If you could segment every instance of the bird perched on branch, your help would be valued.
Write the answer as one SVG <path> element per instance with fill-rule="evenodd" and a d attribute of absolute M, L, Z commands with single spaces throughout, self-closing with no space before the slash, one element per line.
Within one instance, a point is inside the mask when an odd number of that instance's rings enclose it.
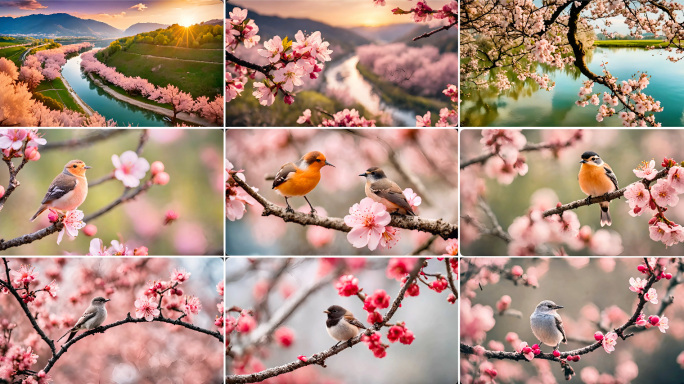
<path fill-rule="evenodd" d="M 365 192 L 366 196 L 377 202 L 382 203 L 386 207 L 388 212 L 392 213 L 396 212 L 405 215 L 416 216 L 398 184 L 388 178 L 385 174 L 383 170 L 378 167 L 370 167 L 365 173 L 358 175 L 366 178 Z"/>
<path fill-rule="evenodd" d="M 587 151 L 582 154 L 580 163 L 582 164 L 578 176 L 579 184 L 582 191 L 588 195 L 587 199 L 609 193 L 618 189 L 618 181 L 610 166 L 601 159 L 597 153 L 591 151 Z M 605 225 L 611 226 L 612 220 L 609 211 L 609 201 L 599 202 L 601 210 L 600 215 L 600 223 L 602 227 Z"/>
<path fill-rule="evenodd" d="M 52 209 L 62 211 L 70 211 L 76 209 L 85 201 L 88 190 L 88 183 L 85 174 L 86 170 L 92 168 L 80 160 L 71 160 L 65 166 L 62 172 L 54 178 L 47 191 L 41 203 L 42 205 L 29 221 L 34 221 L 41 213 L 47 209 Z"/>
<path fill-rule="evenodd" d="M 310 192 L 316 187 L 320 180 L 321 176 L 320 171 L 326 165 L 335 166 L 326 161 L 326 157 L 320 152 L 316 151 L 306 153 L 297 163 L 287 163 L 281 167 L 275 177 L 272 188 L 279 192 L 285 198 L 287 206 L 287 212 L 294 212 L 288 201 L 288 197 L 299 196 L 303 196 L 311 208 L 311 216 L 316 212 L 306 196 Z"/>
<path fill-rule="evenodd" d="M 357 336 L 361 329 L 367 329 L 359 320 L 357 320 L 351 312 L 340 306 L 336 305 L 332 305 L 325 312 L 327 315 L 326 325 L 328 334 L 334 339 L 338 341 L 337 345 L 344 341 L 349 341 L 349 345 L 351 348 L 351 339 Z"/>
<path fill-rule="evenodd" d="M 552 300 L 544 300 L 538 304 L 534 312 L 530 317 L 530 323 L 532 331 L 535 337 L 545 344 L 553 347 L 557 350 L 561 342 L 568 344 L 560 315 L 555 310 L 564 308 L 563 306 L 557 305 Z"/>
<path fill-rule="evenodd" d="M 107 302 L 111 300 L 99 296 L 92 299 L 91 304 L 73 327 L 59 339 L 56 341 L 60 340 L 69 333 L 69 337 L 67 340 L 67 344 L 76 335 L 79 330 L 91 330 L 100 326 L 105 320 L 107 316 L 107 312 L 105 306 L 106 301 Z"/>

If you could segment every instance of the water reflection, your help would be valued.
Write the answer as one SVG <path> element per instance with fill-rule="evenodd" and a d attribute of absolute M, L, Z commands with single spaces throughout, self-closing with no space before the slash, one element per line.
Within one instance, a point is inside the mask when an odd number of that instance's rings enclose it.
<path fill-rule="evenodd" d="M 620 126 L 622 121 L 616 116 L 604 119 L 601 123 L 596 121 L 597 107 L 592 105 L 582 108 L 574 104 L 578 98 L 577 94 L 585 79 L 574 66 L 569 65 L 563 70 L 547 66 L 539 69 L 550 77 L 557 84 L 552 91 L 541 90 L 532 80 L 528 79 L 523 82 L 519 80 L 511 81 L 512 85 L 511 89 L 502 94 L 492 90 L 486 90 L 469 92 L 464 89 L 461 113 L 463 126 Z M 668 53 L 657 50 L 651 51 L 633 47 L 619 48 L 596 47 L 587 53 L 588 66 L 594 73 L 602 74 L 601 63 L 606 63 L 608 70 L 620 80 L 625 80 L 636 74 L 637 70 L 644 71 L 651 75 L 651 82 L 644 92 L 660 101 L 664 108 L 663 112 L 655 113 L 656 121 L 666 126 L 681 126 L 684 122 L 684 103 L 680 103 L 684 95 L 684 66 L 679 63 L 673 63 L 665 59 Z M 592 91 L 601 93 L 608 89 L 596 84 Z"/>

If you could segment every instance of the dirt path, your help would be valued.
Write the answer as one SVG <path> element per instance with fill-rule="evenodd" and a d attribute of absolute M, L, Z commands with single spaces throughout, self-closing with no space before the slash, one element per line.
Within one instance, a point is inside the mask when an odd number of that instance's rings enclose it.
<path fill-rule="evenodd" d="M 142 102 L 121 94 L 115 91 L 106 85 L 102 83 L 99 79 L 95 79 L 92 74 L 88 74 L 91 80 L 93 80 L 95 84 L 101 88 L 110 95 L 119 100 L 154 112 L 168 117 L 173 118 L 173 111 L 159 106 L 152 105 Z M 205 119 L 195 115 L 191 115 L 184 112 L 177 113 L 177 119 L 201 126 L 216 126 Z"/>
<path fill-rule="evenodd" d="M 94 114 L 94 110 L 82 100 L 70 85 L 65 77 L 61 76 L 61 72 L 60 71 L 60 76 L 64 84 L 68 91 L 71 96 L 75 101 L 85 112 L 88 116 L 92 116 Z"/>
<path fill-rule="evenodd" d="M 23 54 L 21 58 L 21 62 L 23 63 L 24 62 L 26 58 L 28 53 L 35 48 L 38 48 L 49 44 L 44 44 L 37 46 L 33 47 L 29 47 Z"/>

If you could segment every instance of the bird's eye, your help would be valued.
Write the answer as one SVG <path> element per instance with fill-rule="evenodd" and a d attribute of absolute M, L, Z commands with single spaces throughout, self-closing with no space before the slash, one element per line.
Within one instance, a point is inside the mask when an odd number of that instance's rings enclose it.
<path fill-rule="evenodd" d="M 77 168 L 77 165 L 75 164 L 71 167 L 76 168 Z"/>
<path fill-rule="evenodd" d="M 315 161 L 320 163 L 322 161 L 319 159 L 315 159 L 317 160 Z"/>

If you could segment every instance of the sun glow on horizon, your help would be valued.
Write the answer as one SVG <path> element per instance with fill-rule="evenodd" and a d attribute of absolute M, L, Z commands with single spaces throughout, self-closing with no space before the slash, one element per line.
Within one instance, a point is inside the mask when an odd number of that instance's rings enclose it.
<path fill-rule="evenodd" d="M 180 19 L 178 23 L 181 26 L 187 28 L 194 24 L 196 24 L 195 23 L 191 16 L 189 16 L 183 15 Z"/>

